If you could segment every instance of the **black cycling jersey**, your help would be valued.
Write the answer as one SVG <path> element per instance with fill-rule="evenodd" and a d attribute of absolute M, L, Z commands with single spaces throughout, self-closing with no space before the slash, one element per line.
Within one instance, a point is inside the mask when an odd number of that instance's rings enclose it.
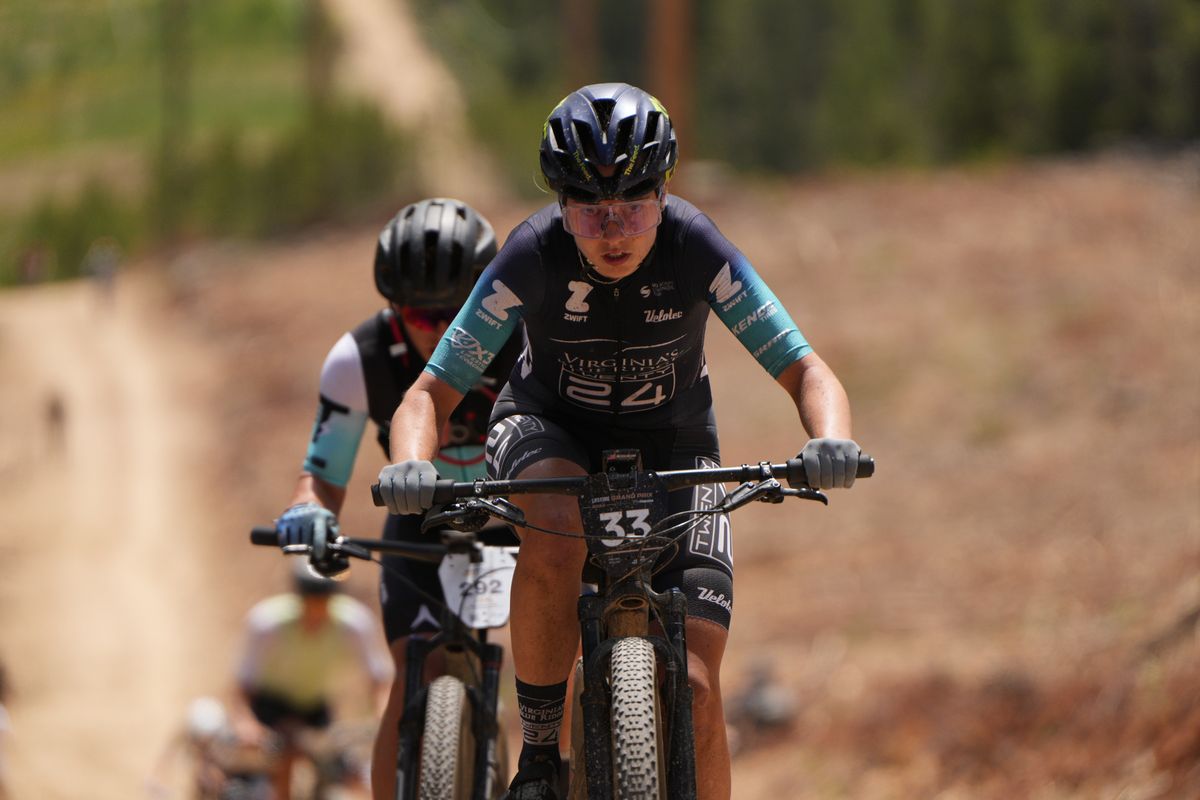
<path fill-rule="evenodd" d="M 425 368 L 460 391 L 474 382 L 517 328 L 518 319 L 525 323 L 526 345 L 497 404 L 494 419 L 518 412 L 547 414 L 564 421 L 615 423 L 630 428 L 683 427 L 710 423 L 712 401 L 703 349 L 705 328 L 710 307 L 773 377 L 812 350 L 779 302 L 744 257 L 697 208 L 677 196 L 668 196 L 653 251 L 632 275 L 610 282 L 587 266 L 563 224 L 557 203 L 541 209 L 518 226 L 485 272 Z"/>
<path fill-rule="evenodd" d="M 388 457 L 390 421 L 402 397 L 427 364 L 404 333 L 404 328 L 390 309 L 383 309 L 342 337 L 329 353 L 321 374 L 320 407 L 304 466 L 305 470 L 341 487 L 348 481 L 367 418 L 378 427 L 377 440 Z M 500 355 L 465 393 L 462 401 L 452 413 L 436 463 L 441 474 L 466 481 L 483 475 L 483 446 L 486 441 L 490 414 L 498 393 L 517 358 L 521 342 L 518 336 L 503 349 Z"/>

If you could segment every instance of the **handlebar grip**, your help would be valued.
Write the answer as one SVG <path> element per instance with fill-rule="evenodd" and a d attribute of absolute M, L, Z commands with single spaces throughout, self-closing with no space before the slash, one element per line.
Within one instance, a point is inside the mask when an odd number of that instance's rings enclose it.
<path fill-rule="evenodd" d="M 453 479 L 440 479 L 435 482 L 434 488 L 433 501 L 433 505 L 440 505 L 453 501 L 455 498 L 453 487 L 455 482 Z M 372 502 L 376 506 L 382 507 L 386 505 L 382 497 L 381 492 L 380 485 L 377 483 L 371 485 Z"/>
<path fill-rule="evenodd" d="M 801 458 L 797 457 L 787 461 L 787 479 L 790 484 L 798 486 L 808 486 L 806 472 Z M 856 473 L 856 479 L 873 477 L 875 469 L 875 463 L 873 458 L 865 453 L 860 453 Z"/>
<path fill-rule="evenodd" d="M 456 499 L 453 488 L 455 481 L 452 479 L 440 479 L 435 482 L 434 488 L 433 501 L 433 505 L 439 505 L 451 502 Z"/>
<path fill-rule="evenodd" d="M 250 531 L 250 541 L 252 545 L 279 547 L 279 535 L 274 527 L 256 526 Z"/>

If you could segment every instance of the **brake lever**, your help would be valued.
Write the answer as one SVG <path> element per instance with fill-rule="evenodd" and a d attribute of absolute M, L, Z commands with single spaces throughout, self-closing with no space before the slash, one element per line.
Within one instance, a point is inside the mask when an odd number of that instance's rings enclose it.
<path fill-rule="evenodd" d="M 820 502 L 828 506 L 828 498 L 821 491 L 805 487 L 799 488 L 790 488 L 783 486 L 776 478 L 768 478 L 763 480 L 743 483 L 729 493 L 717 508 L 727 513 L 752 502 L 781 503 L 787 497 L 793 497 Z"/>
<path fill-rule="evenodd" d="M 472 498 L 460 503 L 446 505 L 439 510 L 428 512 L 420 527 L 423 533 L 439 527 L 448 527 L 462 531 L 476 531 L 482 528 L 490 516 L 517 527 L 526 525 L 523 512 L 509 501 L 502 499 Z"/>
<path fill-rule="evenodd" d="M 366 560 L 372 560 L 372 554 L 370 550 L 361 546 L 353 544 L 343 537 L 337 537 L 339 538 L 327 544 L 327 548 L 329 552 L 337 555 L 345 555 Z"/>
<path fill-rule="evenodd" d="M 777 498 L 768 500 L 770 502 L 781 502 L 786 497 L 796 497 L 802 499 L 817 501 L 827 506 L 829 505 L 829 499 L 824 493 L 819 490 L 804 487 L 800 488 L 793 488 L 781 487 Z"/>
<path fill-rule="evenodd" d="M 724 513 L 728 513 L 751 502 L 757 501 L 780 502 L 783 498 L 773 499 L 769 495 L 782 488 L 778 481 L 772 478 L 759 481 L 750 481 L 741 484 L 725 496 L 716 508 Z"/>

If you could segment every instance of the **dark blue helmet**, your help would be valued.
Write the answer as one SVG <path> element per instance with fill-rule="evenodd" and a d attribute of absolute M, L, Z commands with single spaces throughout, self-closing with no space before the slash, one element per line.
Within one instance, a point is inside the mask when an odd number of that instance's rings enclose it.
<path fill-rule="evenodd" d="M 660 101 L 644 91 L 625 83 L 607 83 L 586 86 L 565 97 L 550 114 L 544 126 L 540 152 L 541 169 L 551 189 L 562 195 L 589 202 L 605 199 L 634 197 L 659 188 L 670 178 L 677 160 L 676 140 L 669 116 Z M 616 167 L 611 177 L 604 177 L 597 167 Z"/>

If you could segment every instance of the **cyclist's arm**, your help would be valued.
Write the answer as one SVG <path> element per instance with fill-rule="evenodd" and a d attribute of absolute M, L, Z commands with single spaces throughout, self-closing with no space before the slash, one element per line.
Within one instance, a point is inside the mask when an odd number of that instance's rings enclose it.
<path fill-rule="evenodd" d="M 299 476 L 290 501 L 289 506 L 307 502 L 314 502 L 335 513 L 339 514 L 344 502 L 346 494 L 346 488 L 331 483 L 317 476 L 304 472 Z"/>
<path fill-rule="evenodd" d="M 307 502 L 314 502 L 336 513 L 340 513 L 346 494 L 346 488 L 368 418 L 366 382 L 358 346 L 351 333 L 342 336 L 330 351 L 322 367 L 320 382 L 320 404 L 304 460 L 303 470 L 296 483 L 289 505 Z"/>
<path fill-rule="evenodd" d="M 796 406 L 803 426 L 811 438 L 851 439 L 851 413 L 847 395 L 842 385 L 828 365 L 813 351 L 783 369 L 776 379 L 779 384 L 791 397 Z"/>
<path fill-rule="evenodd" d="M 393 462 L 397 463 L 408 460 L 431 460 L 438 453 L 441 433 L 448 421 L 451 413 L 463 398 L 464 393 L 429 372 L 423 372 L 410 387 L 393 416 L 390 432 L 390 451 Z"/>

